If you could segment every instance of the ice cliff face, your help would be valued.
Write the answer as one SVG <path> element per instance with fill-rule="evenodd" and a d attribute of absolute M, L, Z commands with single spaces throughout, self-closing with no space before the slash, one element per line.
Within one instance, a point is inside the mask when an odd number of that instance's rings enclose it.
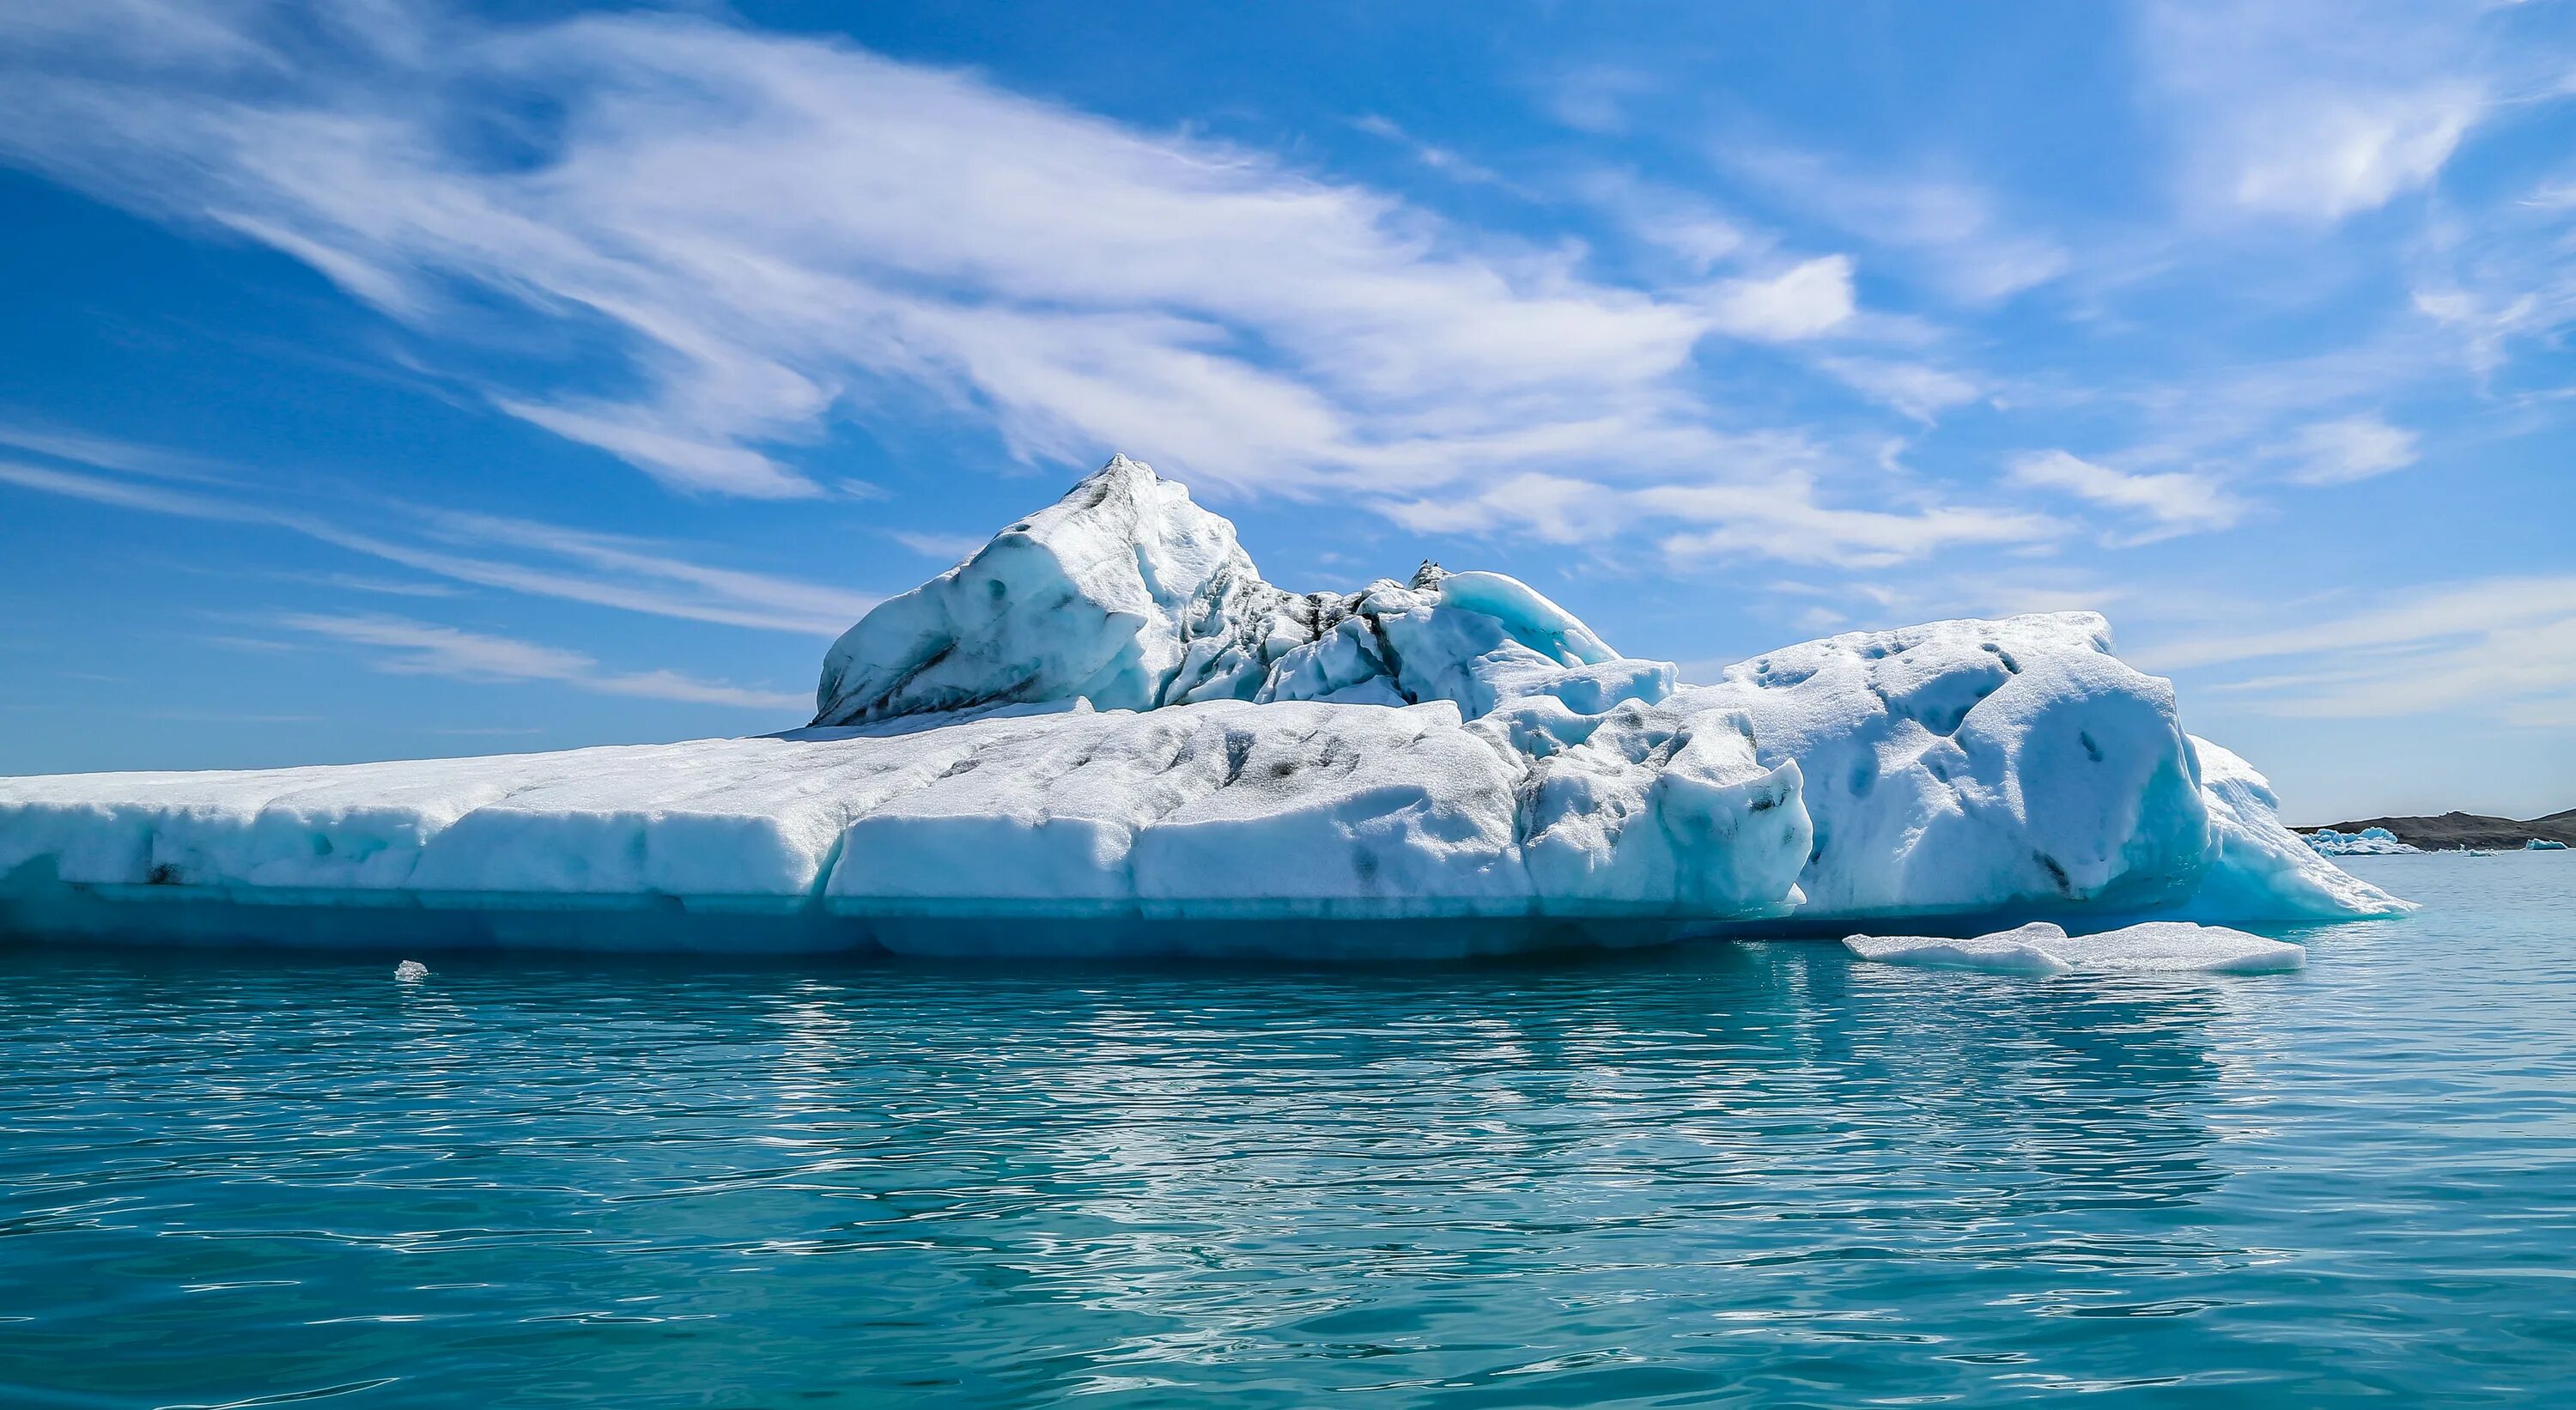
<path fill-rule="evenodd" d="M 2275 920 L 2393 913 L 2404 906 L 2338 870 L 2277 824 L 2270 790 L 2240 759 L 2182 733 L 2170 687 L 2119 662 L 2098 616 L 2065 613 L 1851 634 L 1777 650 L 1685 687 L 1669 664 L 1624 658 L 1552 601 L 1507 576 L 1433 569 L 1351 593 L 1290 593 L 1263 581 L 1229 525 L 1142 465 L 1121 457 L 939 578 L 878 606 L 825 659 L 814 725 L 776 737 L 540 755 L 245 773 L 0 779 L 0 931 L 676 947 L 875 946 L 950 953 L 1208 952 L 1361 956 L 1446 954 L 1573 942 L 1630 943 L 1713 926 L 1793 926 L 1839 934 L 1858 918 Z"/>

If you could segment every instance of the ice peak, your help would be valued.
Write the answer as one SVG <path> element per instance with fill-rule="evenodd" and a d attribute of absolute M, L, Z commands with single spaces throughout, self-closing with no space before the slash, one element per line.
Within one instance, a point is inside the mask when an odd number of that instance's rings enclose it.
<path fill-rule="evenodd" d="M 1674 677 L 1663 663 L 1625 661 L 1565 610 L 1516 580 L 1490 573 L 1450 573 L 1426 559 L 1407 584 L 1386 580 L 1356 594 L 1289 594 L 1263 580 L 1227 520 L 1193 504 L 1185 487 L 1120 453 L 1051 506 L 1013 523 L 948 573 L 881 604 L 842 636 L 825 659 L 815 724 L 828 726 L 1005 704 L 1082 700 L 1099 709 L 1138 709 L 1209 700 L 1310 700 L 1399 705 L 1446 699 L 1476 717 L 1504 700 L 1542 694 L 1595 702 L 1662 698 Z"/>
<path fill-rule="evenodd" d="M 1143 504 L 1168 489 L 1186 498 L 1186 489 L 1173 482 L 1164 481 L 1146 462 L 1134 460 L 1122 454 L 1115 454 L 1097 470 L 1079 480 L 1059 502 L 1059 506 L 1077 500 L 1086 500 L 1091 507 L 1119 498 Z"/>
<path fill-rule="evenodd" d="M 997 704 L 1083 699 L 1102 709 L 1146 709 L 1160 703 L 1191 627 L 1237 585 L 1259 581 L 1229 522 L 1192 504 L 1184 487 L 1161 479 L 1143 463 L 1119 454 L 1052 505 L 1011 524 L 960 564 L 917 588 L 881 603 L 841 637 L 827 655 L 818 692 L 817 724 L 839 724 Z"/>

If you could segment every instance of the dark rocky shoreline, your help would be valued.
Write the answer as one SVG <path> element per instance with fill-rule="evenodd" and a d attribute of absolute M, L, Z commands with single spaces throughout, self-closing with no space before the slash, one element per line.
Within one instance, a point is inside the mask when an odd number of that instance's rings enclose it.
<path fill-rule="evenodd" d="M 2576 808 L 2534 819 L 2521 821 L 2455 811 L 2437 816 L 2383 817 L 2329 824 L 2332 831 L 2355 834 L 2372 827 L 2385 828 L 2404 843 L 2427 850 L 2516 849 L 2533 839 L 2556 841 L 2576 847 Z M 2302 833 L 2324 829 L 2301 828 Z"/>

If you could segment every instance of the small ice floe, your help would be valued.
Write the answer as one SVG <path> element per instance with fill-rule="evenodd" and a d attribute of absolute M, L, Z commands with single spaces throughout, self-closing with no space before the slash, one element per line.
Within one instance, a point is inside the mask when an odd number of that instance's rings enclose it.
<path fill-rule="evenodd" d="M 2305 966 L 2303 948 L 2224 927 L 2170 921 L 2145 923 L 2085 936 L 2070 936 L 2054 923 L 2042 922 L 1968 939 L 1919 936 L 1851 936 L 1843 943 L 1858 957 L 1881 963 L 2033 975 L 2128 971 L 2263 973 L 2297 970 Z"/>
<path fill-rule="evenodd" d="M 1850 936 L 1844 940 L 1846 947 L 1861 958 L 1884 963 L 1926 967 L 1979 969 L 1993 972 L 2048 975 L 2068 972 L 2073 966 L 2047 948 L 2067 941 L 2066 932 L 2056 924 L 2041 922 L 1969 939 L 1919 936 Z"/>
<path fill-rule="evenodd" d="M 2548 839 L 2532 838 L 2525 843 L 2524 851 L 2568 850 L 2568 845 L 2564 842 Z"/>
<path fill-rule="evenodd" d="M 397 965 L 393 975 L 398 982 L 411 983 L 427 979 L 429 972 L 427 966 L 421 962 L 407 959 Z"/>

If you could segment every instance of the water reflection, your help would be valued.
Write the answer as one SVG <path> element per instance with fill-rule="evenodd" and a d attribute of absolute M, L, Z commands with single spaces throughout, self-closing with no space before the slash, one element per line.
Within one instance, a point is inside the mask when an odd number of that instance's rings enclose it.
<path fill-rule="evenodd" d="M 2029 980 L 1853 965 L 1834 947 L 1783 943 L 1519 966 L 1293 973 L 1217 968 L 960 969 L 886 961 L 696 962 L 449 959 L 421 984 L 394 986 L 373 959 L 21 952 L 0 957 L 0 1316 L 0 1400 L 96 1404 L 201 1402 L 370 1384 L 349 1396 L 588 1401 L 779 1401 L 997 1404 L 1088 1392 L 1296 1404 L 1341 1389 L 1396 1403 L 1446 1394 L 1563 1405 L 1637 1396 L 1858 1398 L 2170 1378 L 2206 1326 L 2249 1305 L 2245 1278 L 2273 1258 L 2229 1144 L 2269 1136 L 2247 1061 L 2244 981 Z"/>

